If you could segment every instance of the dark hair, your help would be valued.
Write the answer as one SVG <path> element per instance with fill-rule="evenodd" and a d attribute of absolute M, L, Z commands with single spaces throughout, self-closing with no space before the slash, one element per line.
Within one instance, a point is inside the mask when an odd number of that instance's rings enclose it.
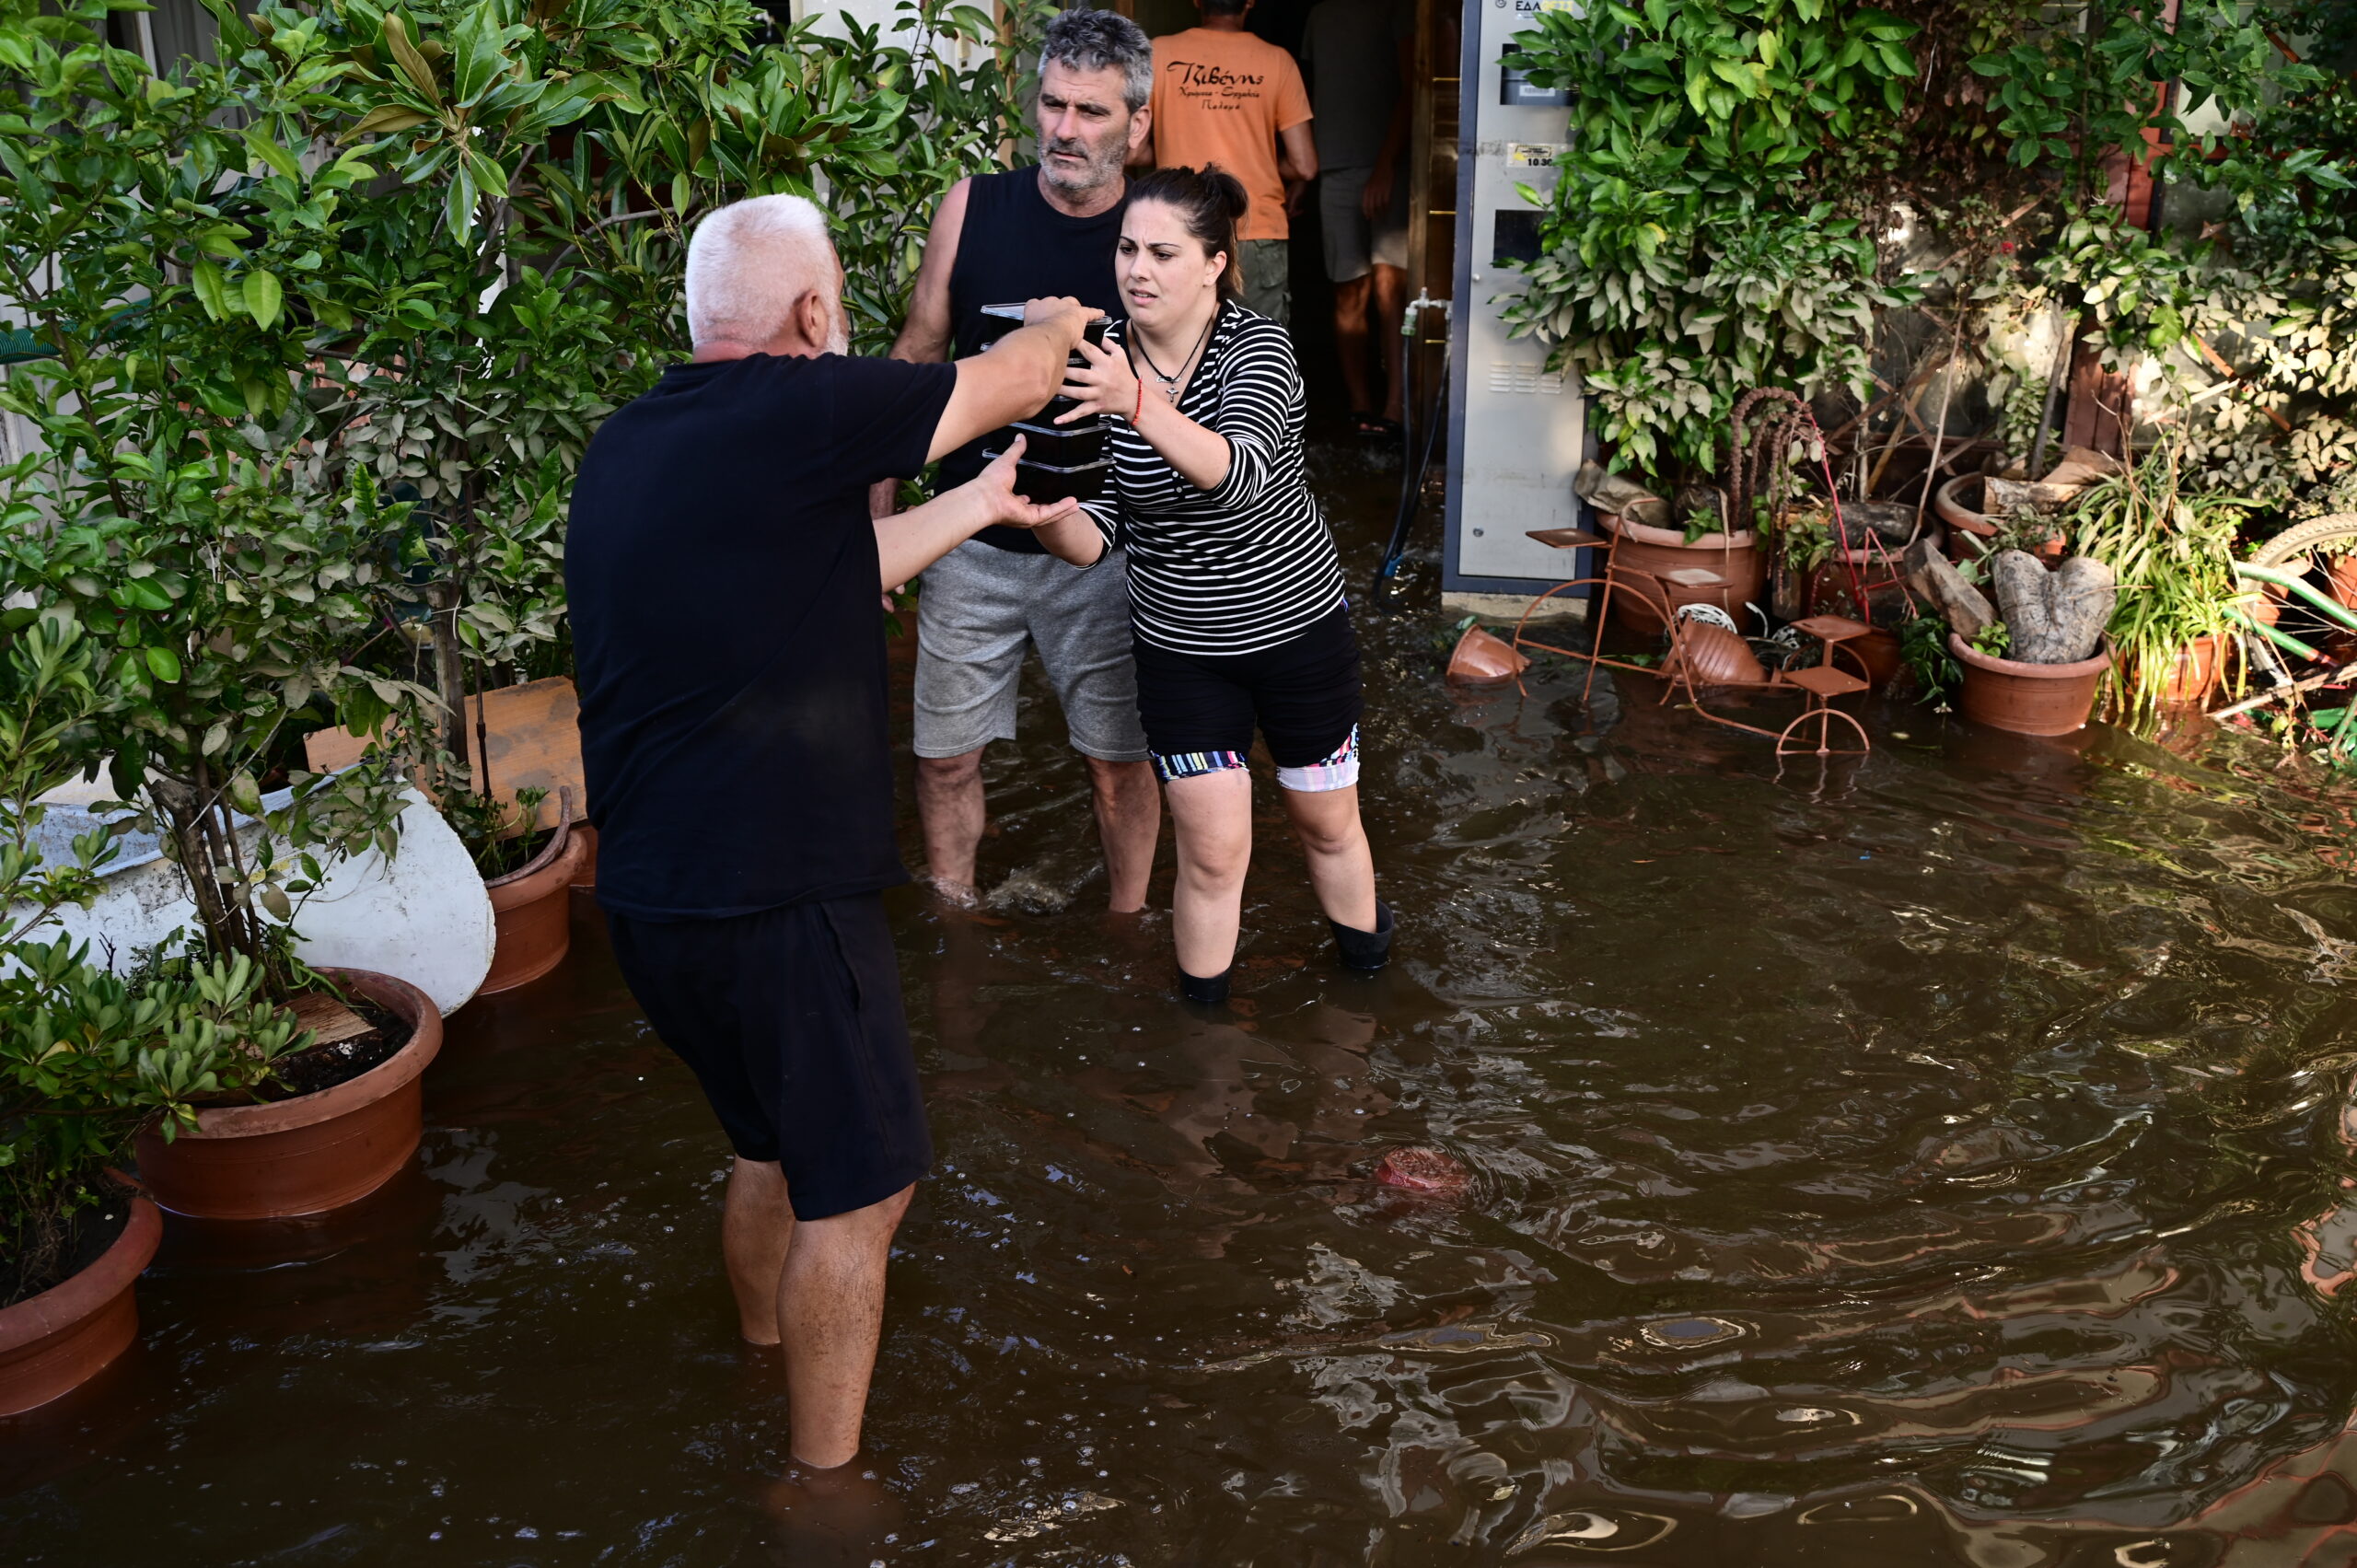
<path fill-rule="evenodd" d="M 1236 229 L 1248 209 L 1248 197 L 1240 181 L 1215 164 L 1206 164 L 1200 169 L 1189 167 L 1159 168 L 1130 183 L 1129 204 L 1157 201 L 1177 210 L 1189 234 L 1202 245 L 1207 255 L 1224 253 L 1227 261 L 1217 286 L 1222 301 L 1235 299 L 1241 292 L 1241 267 Z"/>
<path fill-rule="evenodd" d="M 1196 0 L 1206 16 L 1232 16 L 1244 14 L 1251 0 Z"/>
<path fill-rule="evenodd" d="M 1111 67 L 1122 71 L 1124 104 L 1132 114 L 1147 106 L 1152 84 L 1152 43 L 1136 22 L 1117 13 L 1075 7 L 1060 13 L 1048 26 L 1041 42 L 1041 66 L 1053 60 L 1077 72 L 1092 72 Z"/>

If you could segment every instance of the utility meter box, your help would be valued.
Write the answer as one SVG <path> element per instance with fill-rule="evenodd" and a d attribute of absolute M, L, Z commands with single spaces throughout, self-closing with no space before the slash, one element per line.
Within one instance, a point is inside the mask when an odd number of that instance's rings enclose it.
<path fill-rule="evenodd" d="M 1586 447 L 1583 400 L 1576 377 L 1546 370 L 1547 348 L 1534 339 L 1509 339 L 1498 298 L 1521 292 L 1522 277 L 1509 263 L 1538 255 L 1538 210 L 1519 192 L 1525 186 L 1543 199 L 1551 193 L 1568 134 L 1567 95 L 1561 89 L 1538 88 L 1501 62 L 1512 41 L 1544 10 L 1572 7 L 1571 0 L 1468 0 L 1463 41 L 1455 288 L 1450 336 L 1451 447 L 1457 459 L 1448 467 L 1443 592 L 1456 602 L 1491 609 L 1466 596 L 1490 594 L 1528 598 L 1561 581 L 1591 575 L 1591 562 L 1528 539 L 1527 530 L 1578 526 L 1580 505 L 1570 486 Z"/>

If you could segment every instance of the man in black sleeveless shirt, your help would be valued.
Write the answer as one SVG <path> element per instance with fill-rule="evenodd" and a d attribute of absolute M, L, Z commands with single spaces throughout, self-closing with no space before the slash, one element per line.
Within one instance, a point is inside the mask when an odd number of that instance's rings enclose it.
<path fill-rule="evenodd" d="M 1160 802 L 1135 704 L 1127 579 L 1119 551 L 1090 573 L 1048 556 L 1029 532 L 998 527 L 962 545 L 923 574 L 914 706 L 917 794 L 930 877 L 938 890 L 963 902 L 975 897 L 976 854 L 987 818 L 980 760 L 988 741 L 1015 738 L 1017 686 L 1027 647 L 1035 647 L 1063 711 L 1071 744 L 1086 758 L 1113 912 L 1142 909 L 1158 831 Z M 1114 255 L 1126 202 L 1125 163 L 1147 142 L 1152 46 L 1135 22 L 1112 12 L 1074 9 L 1058 16 L 1044 36 L 1037 118 L 1041 164 L 962 180 L 945 196 L 933 223 L 906 324 L 891 355 L 920 364 L 971 355 L 980 345 L 986 305 L 1065 296 L 1120 317 Z M 944 491 L 972 479 L 984 465 L 979 440 L 941 459 L 937 486 Z M 894 485 L 884 484 L 871 500 L 877 516 L 891 511 Z"/>

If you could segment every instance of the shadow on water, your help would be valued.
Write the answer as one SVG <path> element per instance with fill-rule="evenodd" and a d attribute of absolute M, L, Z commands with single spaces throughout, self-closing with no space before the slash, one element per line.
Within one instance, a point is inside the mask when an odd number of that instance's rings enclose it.
<path fill-rule="evenodd" d="M 2357 896 L 2345 878 L 2349 794 L 2272 779 L 2273 756 L 2224 735 L 2156 747 L 2100 727 L 2059 743 L 1993 736 L 1905 705 L 1873 715 L 1879 749 L 1861 765 L 1777 767 L 1766 746 L 1659 705 L 1648 679 L 1605 683 L 1584 712 L 1573 671 L 1542 663 L 1521 691 L 1449 692 L 1430 597 L 1413 614 L 1368 617 L 1367 819 L 1403 933 L 1399 962 L 1373 981 L 1338 975 L 1267 788 L 1237 1005 L 1200 1017 L 1166 1000 L 1167 923 L 1103 916 L 1082 774 L 1041 692 L 1026 695 L 1025 740 L 993 756 L 987 908 L 945 915 L 911 889 L 891 897 L 942 1160 L 900 1237 L 873 1418 L 874 1494 L 813 1499 L 777 1488 L 786 1439 L 774 1365 L 735 1345 L 714 1249 L 724 1150 L 684 1071 L 644 1031 L 584 905 L 574 961 L 542 983 L 463 1013 L 428 1084 L 429 1130 L 418 1170 L 353 1214 L 261 1234 L 179 1231 L 142 1288 L 145 1347 L 74 1400 L 0 1431 L 0 1538 L 20 1563 L 470 1563 L 1678 1564 L 2268 1565 L 2357 1558 L 2357 1365 L 2344 1295 L 2357 1264 Z M 1387 474 L 1324 456 L 1357 582 L 1387 515 Z M 1416 1197 L 1369 1179 L 1376 1156 L 1399 1143 L 1443 1146 L 1475 1173 L 1455 1202 Z"/>

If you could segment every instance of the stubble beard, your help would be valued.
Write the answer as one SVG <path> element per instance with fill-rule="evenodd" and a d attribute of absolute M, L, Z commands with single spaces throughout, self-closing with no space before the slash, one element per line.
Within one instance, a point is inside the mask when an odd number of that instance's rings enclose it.
<path fill-rule="evenodd" d="M 1122 176 L 1124 149 L 1100 149 L 1074 140 L 1053 142 L 1042 153 L 1042 171 L 1047 183 L 1067 197 L 1082 200 L 1098 193 Z M 1047 154 L 1074 153 L 1086 160 L 1086 168 L 1076 177 L 1063 166 L 1049 160 Z"/>

